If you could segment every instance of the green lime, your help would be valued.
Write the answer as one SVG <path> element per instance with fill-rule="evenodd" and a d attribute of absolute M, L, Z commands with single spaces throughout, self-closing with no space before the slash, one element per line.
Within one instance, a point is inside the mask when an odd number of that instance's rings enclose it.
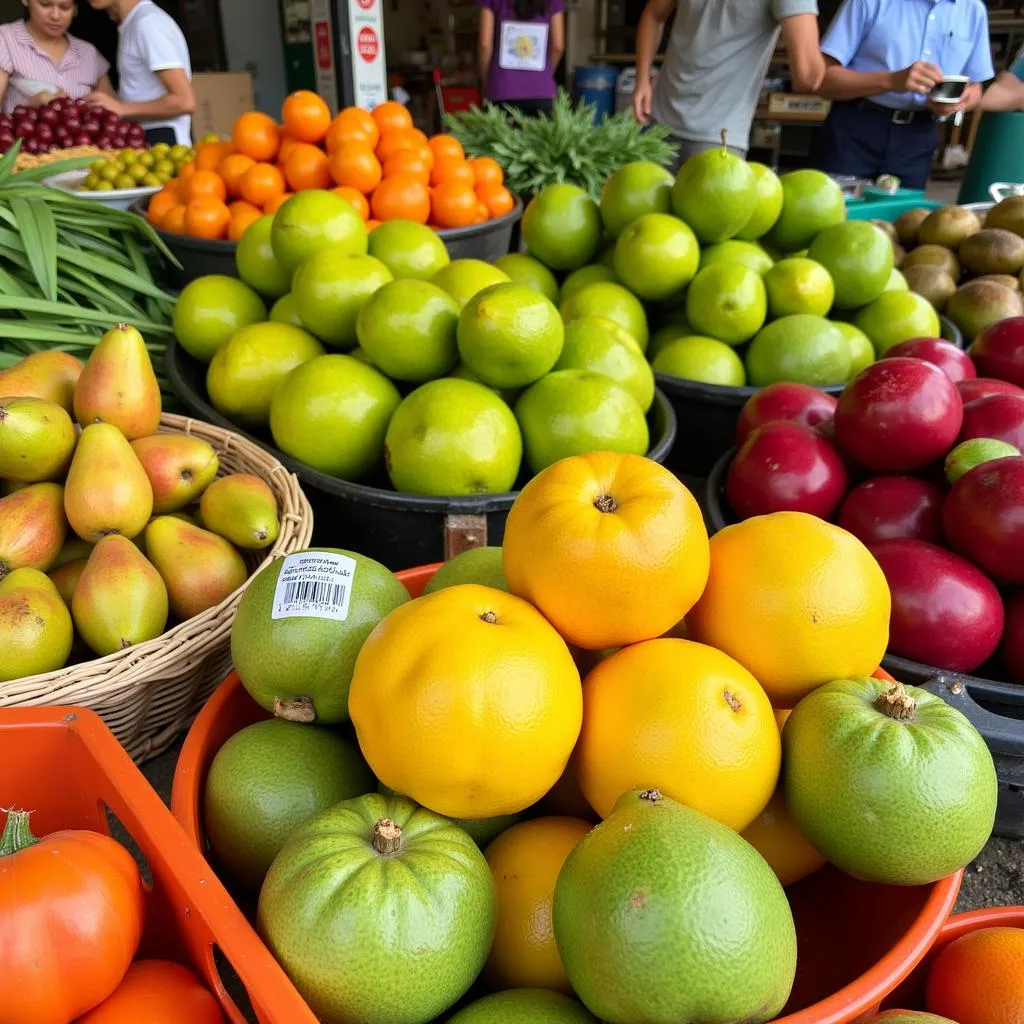
<path fill-rule="evenodd" d="M 834 285 L 830 274 L 822 265 L 811 259 L 794 257 L 778 261 L 764 276 L 770 318 L 777 319 L 788 315 L 807 314 L 822 317 L 826 316 L 832 307 L 834 298 Z"/>
<path fill-rule="evenodd" d="M 581 318 L 567 323 L 562 351 L 554 370 L 571 369 L 586 370 L 603 374 L 618 383 L 634 396 L 644 413 L 651 407 L 654 395 L 654 378 L 651 368 L 635 340 L 614 322 L 593 318 Z"/>
<path fill-rule="evenodd" d="M 841 188 L 832 178 L 820 171 L 805 169 L 787 173 L 780 178 L 783 191 L 783 204 L 781 214 L 765 241 L 785 253 L 794 253 L 808 246 L 822 230 L 845 221 L 846 215 L 846 204 Z"/>
<path fill-rule="evenodd" d="M 649 338 L 649 332 L 645 309 L 634 294 L 621 285 L 611 282 L 598 281 L 584 286 L 561 302 L 562 317 L 567 322 L 580 317 L 601 317 L 617 323 L 636 339 L 642 350 L 646 351 Z"/>
<path fill-rule="evenodd" d="M 909 284 L 902 272 L 894 267 L 891 272 L 884 291 L 904 291 L 909 290 Z"/>
<path fill-rule="evenodd" d="M 396 280 L 407 278 L 430 280 L 439 270 L 450 262 L 448 251 L 438 234 L 426 225 L 406 220 L 390 220 L 379 225 L 369 234 L 368 253 L 386 265 Z"/>
<path fill-rule="evenodd" d="M 553 273 L 540 261 L 524 253 L 509 253 L 496 260 L 493 265 L 506 274 L 511 281 L 531 287 L 554 303 L 559 301 L 559 285 Z"/>
<path fill-rule="evenodd" d="M 113 182 L 115 189 L 120 190 L 130 190 L 135 188 L 137 184 L 136 179 L 129 174 L 124 173 L 119 175 Z"/>
<path fill-rule="evenodd" d="M 597 263 L 584 266 L 568 274 L 561 285 L 558 300 L 560 304 L 564 302 L 578 291 L 589 284 L 600 282 L 617 282 L 617 278 L 613 267 L 602 263 Z M 612 254 L 614 260 L 614 248 Z"/>
<path fill-rule="evenodd" d="M 680 378 L 716 385 L 729 386 L 742 386 L 746 384 L 746 373 L 743 362 L 732 347 L 715 339 L 699 336 L 687 336 L 671 341 L 659 350 L 653 361 L 653 369 L 657 372 Z"/>
<path fill-rule="evenodd" d="M 553 270 L 571 271 L 591 262 L 599 248 L 603 227 L 598 206 L 584 190 L 574 185 L 560 183 L 547 186 L 529 202 L 522 220 L 522 237 L 528 252 Z"/>
<path fill-rule="evenodd" d="M 297 301 L 292 293 L 288 292 L 276 300 L 269 314 L 269 320 L 276 322 L 289 323 L 301 328 L 302 324 L 299 314 Z"/>
<path fill-rule="evenodd" d="M 765 236 L 778 220 L 783 208 L 783 187 L 777 175 L 765 165 L 749 161 L 748 165 L 754 173 L 757 186 L 757 199 L 754 211 L 749 220 L 735 235 L 738 240 L 755 241 Z"/>
<path fill-rule="evenodd" d="M 875 351 L 870 339 L 859 329 L 851 323 L 833 320 L 833 324 L 845 337 L 849 346 L 851 355 L 851 368 L 849 374 L 851 379 L 867 366 L 875 361 Z"/>
<path fill-rule="evenodd" d="M 621 167 L 608 178 L 603 188 L 600 201 L 600 211 L 606 232 L 614 238 L 618 237 L 627 226 L 646 214 L 653 213 L 670 213 L 673 176 L 663 166 L 650 162 L 632 162 Z"/>
<path fill-rule="evenodd" d="M 671 324 L 660 328 L 652 334 L 646 355 L 651 361 L 666 347 L 673 342 L 687 337 L 694 336 L 694 332 L 690 324 Z"/>
<path fill-rule="evenodd" d="M 960 443 L 949 452 L 945 459 L 944 468 L 947 481 L 952 486 L 958 479 L 977 466 L 994 460 L 1021 455 L 1019 450 L 1011 444 L 997 439 L 987 438 L 975 438 Z"/>
<path fill-rule="evenodd" d="M 205 363 L 209 363 L 219 348 L 240 328 L 267 320 L 266 306 L 258 294 L 242 281 L 225 275 L 208 275 L 191 281 L 180 293 L 172 315 L 172 326 L 176 338 L 186 352 Z"/>
<path fill-rule="evenodd" d="M 760 275 L 742 264 L 736 263 L 723 263 L 706 268 L 697 275 L 687 293 L 686 316 L 697 333 L 737 346 L 751 338 L 763 327 L 767 314 L 767 298 L 765 286 Z"/>
<path fill-rule="evenodd" d="M 849 343 L 837 326 L 820 317 L 803 314 L 785 317 L 765 326 L 753 340 L 747 352 L 746 361 L 749 383 L 758 387 L 781 381 L 797 382 L 819 387 L 843 384 L 849 379 L 852 357 Z"/>
<path fill-rule="evenodd" d="M 674 212 L 689 225 L 702 243 L 716 243 L 731 238 L 747 224 L 757 208 L 758 194 L 757 178 L 745 160 L 732 153 L 723 145 L 694 155 L 682 165 L 673 186 L 672 203 Z"/>
<path fill-rule="evenodd" d="M 431 578 L 422 592 L 428 594 L 453 586 L 472 583 L 508 592 L 508 586 L 503 569 L 503 552 L 501 547 L 485 546 L 465 551 L 443 564 Z"/>
<path fill-rule="evenodd" d="M 431 279 L 433 283 L 451 295 L 462 309 L 479 292 L 496 284 L 509 282 L 510 278 L 500 269 L 481 260 L 473 259 L 457 259 L 442 267 Z"/>
<path fill-rule="evenodd" d="M 241 279 L 258 293 L 269 298 L 277 298 L 288 292 L 291 286 L 291 275 L 277 260 L 271 244 L 271 235 L 274 217 L 265 215 L 248 227 L 238 244 L 235 256 L 236 268 Z"/>
<path fill-rule="evenodd" d="M 910 291 L 886 291 L 856 314 L 854 322 L 871 340 L 878 356 L 884 355 L 890 348 L 903 341 L 919 337 L 939 337 L 941 325 L 936 310 L 926 299 Z"/>
<path fill-rule="evenodd" d="M 365 255 L 368 250 L 367 232 L 363 220 L 351 204 L 341 196 L 329 191 L 313 189 L 299 192 L 287 199 L 274 215 L 271 238 L 274 254 L 286 271 L 294 273 L 302 263 L 318 253 L 328 250 L 337 255 Z"/>
<path fill-rule="evenodd" d="M 666 213 L 648 213 L 638 218 L 622 230 L 618 237 L 615 255 L 615 272 L 620 281 L 631 291 L 643 300 L 654 301 L 665 300 L 683 290 L 695 276 L 700 259 L 700 248 L 694 233 L 684 222 Z"/>
<path fill-rule="evenodd" d="M 773 258 L 757 243 L 730 239 L 723 242 L 708 246 L 702 250 L 699 269 L 724 263 L 741 263 L 760 275 L 764 276 L 774 264 Z"/>
<path fill-rule="evenodd" d="M 822 230 L 809 247 L 809 256 L 827 269 L 835 285 L 835 304 L 844 309 L 858 309 L 870 303 L 885 291 L 893 268 L 893 250 L 891 241 L 878 227 L 866 221 L 847 221 Z"/>

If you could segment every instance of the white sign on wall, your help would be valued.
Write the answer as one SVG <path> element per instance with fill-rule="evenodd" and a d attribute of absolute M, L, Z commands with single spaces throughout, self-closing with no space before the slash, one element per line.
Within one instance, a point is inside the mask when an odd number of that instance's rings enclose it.
<path fill-rule="evenodd" d="M 330 0 L 311 0 L 310 9 L 312 33 L 312 42 L 316 72 L 317 92 L 328 104 L 333 115 L 337 114 L 339 92 L 337 70 L 335 63 L 333 42 L 334 36 Z"/>
<path fill-rule="evenodd" d="M 370 110 L 388 99 L 383 19 L 380 0 L 348 0 L 352 75 L 355 105 Z"/>

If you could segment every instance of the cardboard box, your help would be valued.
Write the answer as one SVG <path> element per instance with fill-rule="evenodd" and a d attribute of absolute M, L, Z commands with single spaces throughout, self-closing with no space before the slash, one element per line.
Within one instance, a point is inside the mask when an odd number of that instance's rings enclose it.
<path fill-rule="evenodd" d="M 254 94 L 252 78 L 250 72 L 206 72 L 194 74 L 192 80 L 197 105 L 192 121 L 193 140 L 197 141 L 207 134 L 230 135 L 234 123 L 239 115 L 254 108 Z"/>
<path fill-rule="evenodd" d="M 817 116 L 823 119 L 827 116 L 831 106 L 830 101 L 814 95 L 796 94 L 773 92 L 768 95 L 768 111 L 773 114 L 795 114 L 807 116 Z"/>

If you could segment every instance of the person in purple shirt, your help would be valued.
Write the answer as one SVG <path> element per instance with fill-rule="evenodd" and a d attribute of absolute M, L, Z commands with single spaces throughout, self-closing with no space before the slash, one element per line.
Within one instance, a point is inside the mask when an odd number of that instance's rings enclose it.
<path fill-rule="evenodd" d="M 528 114 L 550 111 L 556 92 L 554 72 L 565 50 L 565 27 L 564 0 L 477 0 L 480 7 L 478 62 L 485 100 L 517 108 Z"/>

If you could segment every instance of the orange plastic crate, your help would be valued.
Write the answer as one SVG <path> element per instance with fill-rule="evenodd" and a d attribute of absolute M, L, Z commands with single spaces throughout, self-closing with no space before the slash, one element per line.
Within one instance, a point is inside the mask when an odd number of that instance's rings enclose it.
<path fill-rule="evenodd" d="M 316 1024 L 316 1020 L 219 881 L 152 788 L 99 717 L 87 709 L 46 707 L 0 711 L 0 807 L 30 809 L 33 832 L 39 837 L 61 829 L 87 829 L 115 836 L 142 856 L 147 884 L 145 930 L 138 958 L 164 958 L 192 966 L 219 1000 L 230 1022 L 241 1024 L 258 1019 L 267 1024 Z M 247 993 L 255 1013 L 242 1011 L 229 994 L 220 973 L 224 964 L 234 971 Z M 115 826 L 119 823 L 130 840 Z"/>

